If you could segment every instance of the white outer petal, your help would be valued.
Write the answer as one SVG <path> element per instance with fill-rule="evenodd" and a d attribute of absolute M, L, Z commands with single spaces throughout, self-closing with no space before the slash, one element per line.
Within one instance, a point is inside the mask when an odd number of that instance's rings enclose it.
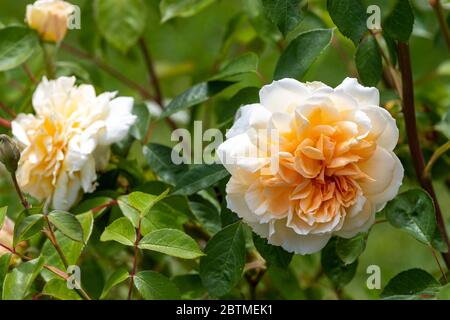
<path fill-rule="evenodd" d="M 131 126 L 133 125 L 137 118 L 136 116 L 132 114 L 134 99 L 129 97 L 120 97 L 113 100 L 109 102 L 109 114 L 105 120 L 106 126 L 106 132 L 100 141 L 100 145 L 107 145 L 118 142 L 126 137 Z"/>
<path fill-rule="evenodd" d="M 298 105 L 304 102 L 311 95 L 311 90 L 304 84 L 294 79 L 286 78 L 285 79 L 274 81 L 269 85 L 264 86 L 260 91 L 260 101 L 263 106 L 272 112 L 287 112 L 291 111 Z"/>
<path fill-rule="evenodd" d="M 369 105 L 373 105 L 378 106 L 380 103 L 380 98 L 378 89 L 374 87 L 365 87 L 358 83 L 357 79 L 353 78 L 346 78 L 340 85 L 335 88 L 335 92 L 343 92 L 349 95 L 358 101 L 359 105 L 362 106 Z"/>

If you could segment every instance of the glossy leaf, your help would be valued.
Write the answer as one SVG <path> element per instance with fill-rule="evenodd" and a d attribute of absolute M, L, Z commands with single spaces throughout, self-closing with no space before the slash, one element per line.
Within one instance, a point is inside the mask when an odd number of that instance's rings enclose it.
<path fill-rule="evenodd" d="M 367 15 L 366 10 L 361 0 L 327 0 L 327 7 L 329 14 L 341 33 L 348 38 L 349 38 L 355 43 L 356 47 L 367 30 Z"/>
<path fill-rule="evenodd" d="M 215 75 L 210 80 L 222 80 L 242 74 L 247 73 L 254 73 L 257 71 L 258 63 L 258 56 L 253 53 L 247 53 L 231 61 L 227 64 Z"/>
<path fill-rule="evenodd" d="M 439 285 L 435 278 L 425 271 L 424 270 L 415 268 L 400 273 L 390 280 L 384 289 L 380 296 L 383 298 L 396 295 L 412 295 L 416 293 L 420 292 L 430 287 L 434 287 Z"/>
<path fill-rule="evenodd" d="M 271 19 L 271 21 L 275 24 L 285 37 L 289 34 L 289 32 L 295 29 L 303 19 L 303 15 L 301 13 L 300 6 L 301 0 L 262 0 L 267 16 Z"/>
<path fill-rule="evenodd" d="M 282 247 L 272 245 L 267 242 L 267 240 L 261 237 L 255 233 L 253 233 L 253 242 L 256 248 L 261 255 L 266 261 L 269 266 L 273 266 L 281 268 L 287 268 L 292 260 L 293 253 L 285 251 Z"/>
<path fill-rule="evenodd" d="M 336 252 L 339 257 L 346 265 L 351 264 L 356 261 L 365 249 L 366 245 L 367 234 L 363 233 L 359 233 L 359 234 L 350 239 L 338 238 L 336 240 Z"/>
<path fill-rule="evenodd" d="M 212 235 L 216 233 L 221 230 L 222 226 L 221 225 L 221 220 L 220 215 L 217 209 L 211 205 L 206 204 L 198 202 L 190 202 L 189 205 L 191 208 L 193 213 L 196 218 L 201 224 L 205 229 L 206 231 Z"/>
<path fill-rule="evenodd" d="M 343 287 L 347 284 L 352 280 L 356 273 L 357 265 L 357 261 L 347 265 L 343 262 L 339 256 L 336 251 L 337 240 L 333 237 L 322 251 L 321 258 L 321 262 L 324 272 L 334 285 L 339 288 Z"/>
<path fill-rule="evenodd" d="M 128 246 L 134 246 L 136 239 L 136 232 L 134 227 L 131 223 L 127 218 L 123 217 L 116 220 L 109 225 L 102 234 L 100 240 L 103 241 L 115 241 Z"/>
<path fill-rule="evenodd" d="M 15 268 L 5 277 L 3 285 L 2 300 L 21 300 L 25 298 L 29 293 L 30 288 L 32 284 L 38 275 L 42 268 L 45 262 L 45 259 L 41 257 L 21 264 Z"/>
<path fill-rule="evenodd" d="M 280 57 L 275 70 L 274 78 L 278 80 L 284 78 L 296 78 L 301 79 L 310 67 L 327 47 L 330 43 L 332 38 L 333 32 L 331 29 L 317 29 L 311 31 L 305 32 L 301 34 L 290 43 Z"/>
<path fill-rule="evenodd" d="M 366 86 L 376 86 L 381 79 L 382 71 L 382 61 L 378 46 L 374 37 L 373 36 L 369 36 L 360 43 L 358 47 L 355 55 L 355 59 L 356 65 L 361 83 Z"/>
<path fill-rule="evenodd" d="M 106 282 L 102 293 L 100 297 L 100 299 L 105 299 L 107 296 L 110 290 L 115 286 L 121 283 L 129 278 L 129 274 L 127 270 L 123 268 L 121 268 L 113 272 Z"/>
<path fill-rule="evenodd" d="M 196 241 L 182 231 L 174 229 L 161 229 L 149 233 L 139 241 L 139 248 L 149 250 L 160 252 L 169 255 L 185 259 L 194 259 L 204 255 L 200 249 Z"/>
<path fill-rule="evenodd" d="M 245 263 L 245 240 L 243 226 L 241 222 L 237 222 L 228 226 L 216 234 L 209 240 L 205 249 L 206 256 L 202 257 L 200 261 L 200 276 L 204 285 L 212 297 L 221 297 L 228 293 L 238 283 L 241 278 Z"/>
<path fill-rule="evenodd" d="M 193 16 L 213 3 L 216 0 L 162 0 L 160 3 L 161 19 L 163 23 L 173 18 L 178 17 L 188 17 Z"/>
<path fill-rule="evenodd" d="M 43 289 L 42 294 L 47 295 L 60 300 L 81 300 L 81 298 L 78 294 L 74 289 L 69 289 L 67 286 L 67 281 L 61 279 L 57 279 L 55 278 L 46 283 L 46 284 Z"/>
<path fill-rule="evenodd" d="M 165 276 L 161 274 L 154 271 L 142 271 L 135 275 L 134 279 L 134 283 L 139 292 L 145 300 L 175 300 L 180 298 L 180 294 L 179 290 L 172 281 Z"/>
<path fill-rule="evenodd" d="M 39 43 L 36 35 L 31 29 L 15 26 L 0 29 L 0 72 L 12 69 L 26 62 L 33 54 L 38 47 Z"/>
<path fill-rule="evenodd" d="M 75 216 L 70 213 L 63 211 L 56 210 L 51 212 L 48 216 L 49 221 L 62 233 L 71 239 L 75 241 L 82 242 L 84 241 L 83 229 L 80 223 Z"/>
<path fill-rule="evenodd" d="M 13 246 L 15 246 L 22 241 L 27 240 L 31 238 L 42 231 L 44 224 L 43 215 L 39 214 L 32 215 L 26 217 L 23 212 L 16 222 L 14 230 L 14 235 Z"/>
<path fill-rule="evenodd" d="M 414 23 L 414 14 L 409 0 L 397 0 L 395 7 L 386 19 L 383 24 L 383 29 L 392 39 L 407 42 L 412 32 Z"/>
<path fill-rule="evenodd" d="M 184 195 L 191 195 L 199 191 L 209 187 L 215 184 L 229 175 L 228 171 L 222 165 L 218 164 L 214 164 L 210 165 L 196 165 L 191 168 L 186 174 L 182 176 L 173 190 L 173 194 Z"/>
<path fill-rule="evenodd" d="M 140 212 L 140 216 L 143 217 L 147 215 L 151 210 L 155 204 L 167 197 L 170 190 L 169 188 L 159 195 L 154 195 L 141 192 L 134 192 L 128 195 L 128 200 L 130 204 Z"/>
<path fill-rule="evenodd" d="M 1 297 L 3 287 L 3 283 L 6 276 L 8 272 L 9 267 L 12 255 L 13 254 L 7 253 L 3 253 L 0 257 L 0 295 Z"/>

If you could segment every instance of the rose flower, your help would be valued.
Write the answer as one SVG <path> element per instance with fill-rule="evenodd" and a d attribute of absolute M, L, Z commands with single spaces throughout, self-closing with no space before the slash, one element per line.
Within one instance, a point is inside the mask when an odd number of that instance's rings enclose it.
<path fill-rule="evenodd" d="M 43 40 L 51 42 L 60 42 L 64 38 L 68 28 L 68 23 L 70 15 L 74 12 L 74 6 L 62 0 L 39 0 L 31 5 L 27 5 L 26 14 L 26 21 L 31 28 L 37 31 Z"/>
<path fill-rule="evenodd" d="M 89 85 L 75 86 L 76 77 L 63 77 L 49 82 L 45 77 L 33 94 L 32 103 L 36 114 L 19 114 L 12 124 L 12 132 L 16 139 L 24 145 L 17 173 L 18 182 L 23 191 L 41 201 L 47 200 L 54 209 L 67 210 L 76 202 L 80 195 L 81 191 L 90 192 L 95 190 L 96 170 L 103 170 L 108 163 L 110 152 L 110 145 L 123 139 L 128 133 L 136 118 L 132 113 L 133 99 L 128 97 L 115 98 L 116 93 L 107 92 L 97 96 L 93 86 Z"/>
<path fill-rule="evenodd" d="M 313 253 L 322 249 L 333 235 L 349 238 L 368 230 L 374 222 L 376 212 L 382 209 L 386 203 L 396 195 L 403 179 L 403 166 L 393 151 L 397 143 L 399 132 L 394 119 L 387 111 L 379 106 L 379 91 L 375 88 L 362 87 L 355 79 L 348 78 L 334 89 L 320 82 L 301 83 L 293 79 L 284 79 L 263 87 L 260 92 L 260 103 L 241 107 L 235 122 L 227 134 L 227 139 L 218 149 L 219 158 L 232 176 L 226 187 L 228 208 L 238 214 L 256 233 L 265 238 L 272 244 L 282 246 L 285 250 L 301 254 Z M 260 132 L 277 132 L 275 137 Z"/>

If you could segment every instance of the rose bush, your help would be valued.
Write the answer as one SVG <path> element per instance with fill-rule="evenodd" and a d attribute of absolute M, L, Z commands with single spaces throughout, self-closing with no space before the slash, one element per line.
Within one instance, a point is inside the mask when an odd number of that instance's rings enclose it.
<path fill-rule="evenodd" d="M 444 19 L 449 7 L 440 1 L 399 0 L 369 4 L 362 0 L 303 1 L 299 0 L 72 0 L 0 1 L 0 229 L 0 296 L 1 300 L 180 299 L 446 299 L 449 263 L 448 214 L 450 128 L 449 31 Z"/>

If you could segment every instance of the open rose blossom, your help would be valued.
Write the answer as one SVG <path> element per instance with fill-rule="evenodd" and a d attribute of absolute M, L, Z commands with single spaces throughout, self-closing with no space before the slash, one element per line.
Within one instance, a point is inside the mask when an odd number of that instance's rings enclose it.
<path fill-rule="evenodd" d="M 334 89 L 320 82 L 301 83 L 293 79 L 284 79 L 263 87 L 260 92 L 260 103 L 242 107 L 233 126 L 227 134 L 227 139 L 218 149 L 219 158 L 232 176 L 226 188 L 228 208 L 238 214 L 256 233 L 265 238 L 272 244 L 282 246 L 285 250 L 301 254 L 313 253 L 322 249 L 333 235 L 349 238 L 368 230 L 374 222 L 376 212 L 382 209 L 384 205 L 396 195 L 403 179 L 403 166 L 393 151 L 397 143 L 399 132 L 394 119 L 386 110 L 379 106 L 379 91 L 375 88 L 362 87 L 355 79 L 348 78 Z M 265 131 L 278 133 L 275 137 L 271 134 L 260 134 Z"/>
<path fill-rule="evenodd" d="M 18 182 L 23 191 L 40 200 L 52 200 L 51 204 L 54 209 L 68 210 L 77 200 L 81 191 L 90 192 L 95 190 L 96 170 L 103 170 L 109 161 L 110 145 L 125 138 L 136 119 L 132 113 L 133 99 L 128 97 L 115 98 L 116 93 L 107 92 L 97 96 L 93 86 L 89 85 L 75 86 L 76 77 L 63 77 L 49 82 L 45 77 L 35 91 L 32 100 L 35 114 L 20 114 L 12 123 L 12 131 L 16 139 L 26 146 L 22 152 L 17 173 Z"/>
<path fill-rule="evenodd" d="M 68 28 L 68 23 L 70 15 L 74 12 L 74 6 L 62 0 L 39 0 L 31 5 L 27 5 L 26 14 L 26 21 L 31 28 L 37 31 L 42 38 L 46 41 L 55 42 L 59 42 L 64 38 Z"/>
<path fill-rule="evenodd" d="M 4 221 L 3 226 L 0 230 L 0 243 L 10 248 L 12 247 L 13 241 L 13 237 L 14 225 L 13 221 L 6 217 Z M 0 256 L 4 255 L 4 254 L 9 252 L 9 251 L 1 246 L 0 247 Z"/>

